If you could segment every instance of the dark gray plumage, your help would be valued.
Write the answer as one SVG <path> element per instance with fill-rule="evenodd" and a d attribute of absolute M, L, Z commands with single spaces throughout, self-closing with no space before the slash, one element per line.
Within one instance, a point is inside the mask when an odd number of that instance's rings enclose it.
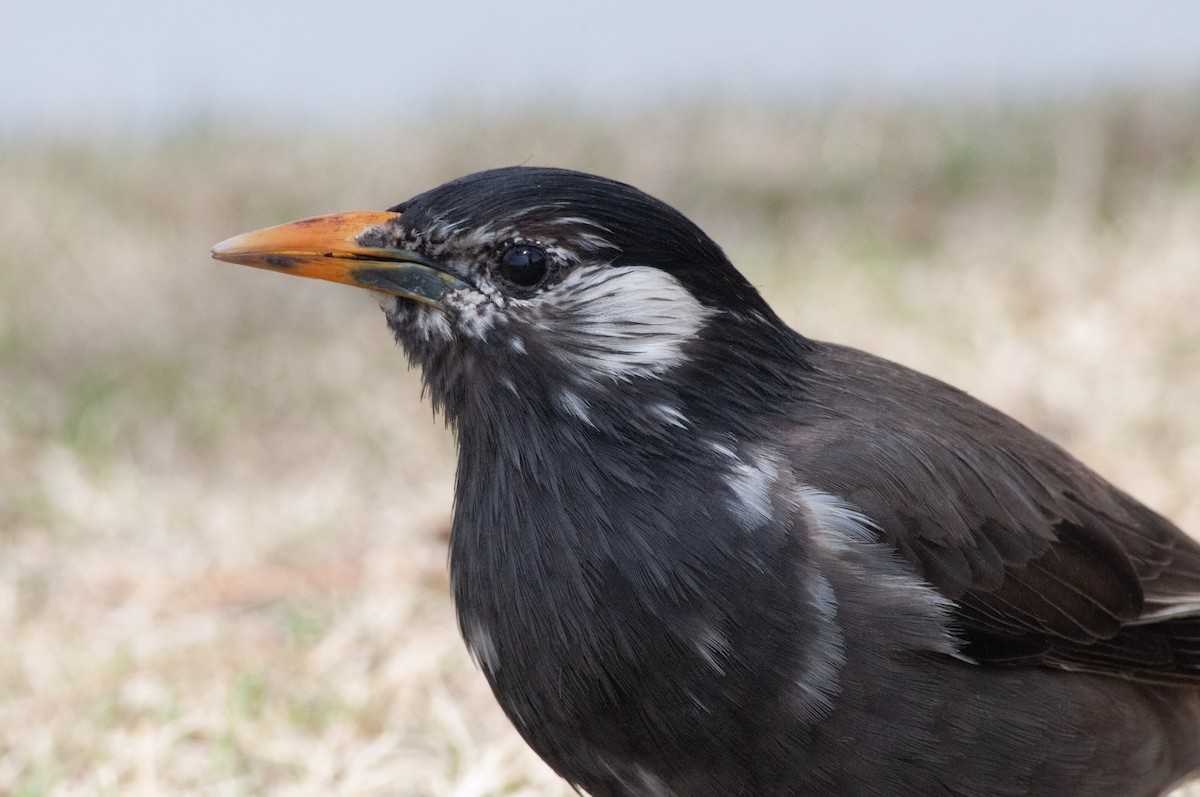
<path fill-rule="evenodd" d="M 1200 545 L 1021 424 L 942 383 L 862 352 L 806 339 L 786 327 L 711 240 L 678 212 L 628 186 L 567 170 L 512 168 L 475 174 L 436 188 L 382 214 L 311 221 L 235 238 L 214 250 L 219 258 L 379 288 L 388 323 L 456 433 L 460 452 L 450 567 L 461 630 L 505 711 L 532 747 L 564 778 L 596 797 L 1045 795 L 1152 797 L 1200 769 Z"/>

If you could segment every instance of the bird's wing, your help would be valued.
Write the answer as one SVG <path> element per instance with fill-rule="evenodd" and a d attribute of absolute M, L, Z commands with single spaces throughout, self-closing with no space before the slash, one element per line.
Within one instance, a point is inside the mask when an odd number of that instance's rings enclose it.
<path fill-rule="evenodd" d="M 807 484 L 839 497 L 865 515 L 930 584 L 952 601 L 968 654 L 981 661 L 1046 664 L 1118 674 L 1138 680 L 1200 683 L 1200 546 L 1170 522 L 1123 493 L 1054 444 L 988 406 L 936 380 L 854 350 L 820 344 L 814 354 L 808 423 L 796 432 L 796 470 Z"/>

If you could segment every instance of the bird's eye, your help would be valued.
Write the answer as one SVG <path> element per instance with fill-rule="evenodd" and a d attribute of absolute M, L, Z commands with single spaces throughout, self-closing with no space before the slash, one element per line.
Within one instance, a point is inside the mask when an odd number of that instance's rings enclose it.
<path fill-rule="evenodd" d="M 542 249 L 531 245 L 520 244 L 509 247 L 501 256 L 498 272 L 502 278 L 518 288 L 528 290 L 536 287 L 544 281 L 550 272 L 551 263 Z"/>

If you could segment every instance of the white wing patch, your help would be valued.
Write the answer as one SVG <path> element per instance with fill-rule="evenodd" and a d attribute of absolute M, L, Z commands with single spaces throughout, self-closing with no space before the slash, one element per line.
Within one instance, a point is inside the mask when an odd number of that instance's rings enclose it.
<path fill-rule="evenodd" d="M 809 655 L 806 661 L 804 674 L 794 681 L 800 693 L 796 702 L 797 709 L 807 721 L 815 722 L 832 712 L 835 698 L 840 689 L 839 675 L 845 663 L 845 646 L 840 627 L 837 622 L 837 599 L 830 584 L 823 574 L 815 570 L 807 584 L 810 602 L 818 614 L 820 622 L 817 633 L 808 649 Z"/>
<path fill-rule="evenodd" d="M 760 453 L 746 458 L 733 457 L 726 481 L 735 499 L 731 507 L 735 516 L 748 531 L 762 527 L 773 519 L 772 494 L 779 477 L 779 467 L 775 460 L 767 454 Z"/>
<path fill-rule="evenodd" d="M 463 637 L 469 652 L 476 664 L 487 672 L 493 673 L 499 669 L 499 661 L 494 641 L 490 633 L 477 618 L 468 618 L 463 625 Z"/>
<path fill-rule="evenodd" d="M 623 789 L 622 793 L 635 797 L 677 797 L 676 793 L 668 787 L 664 781 L 647 768 L 639 764 L 631 764 L 625 760 L 606 759 L 606 753 L 594 748 L 593 753 L 612 777 L 618 780 Z"/>
<path fill-rule="evenodd" d="M 586 401 L 573 391 L 568 389 L 564 389 L 558 392 L 557 400 L 558 406 L 566 413 L 573 416 L 587 425 L 592 425 L 591 419 Z"/>
<path fill-rule="evenodd" d="M 658 403 L 650 406 L 649 410 L 652 415 L 657 417 L 665 424 L 683 429 L 687 428 L 689 424 L 687 418 L 679 407 L 670 404 Z"/>
<path fill-rule="evenodd" d="M 953 603 L 918 576 L 891 545 L 883 541 L 874 521 L 851 504 L 833 495 L 807 485 L 801 485 L 796 492 L 799 508 L 807 517 L 810 534 L 818 549 L 827 555 L 821 565 L 823 572 L 843 571 L 853 583 L 869 586 L 873 597 L 887 606 L 895 623 L 903 623 L 907 641 L 963 660 L 958 640 L 950 629 Z"/>
<path fill-rule="evenodd" d="M 801 486 L 798 491 L 801 506 L 813 522 L 812 526 L 823 546 L 840 553 L 844 553 L 856 545 L 878 542 L 878 527 L 870 518 L 846 502 L 828 493 L 809 486 Z"/>
<path fill-rule="evenodd" d="M 1200 615 L 1200 596 L 1192 595 L 1185 596 L 1172 596 L 1168 598 L 1158 597 L 1147 597 L 1146 606 L 1142 614 L 1134 620 L 1129 621 L 1129 625 L 1141 625 L 1181 617 Z"/>
<path fill-rule="evenodd" d="M 724 633 L 711 624 L 705 624 L 695 631 L 692 639 L 695 650 L 708 665 L 721 676 L 725 674 L 725 663 L 731 651 L 730 642 Z"/>

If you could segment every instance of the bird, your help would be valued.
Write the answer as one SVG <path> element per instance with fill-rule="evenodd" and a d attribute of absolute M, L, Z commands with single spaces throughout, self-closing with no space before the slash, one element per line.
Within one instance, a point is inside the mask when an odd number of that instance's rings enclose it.
<path fill-rule="evenodd" d="M 1149 797 L 1163 794 L 1200 772 L 1200 544 L 1045 437 L 955 387 L 868 353 L 806 337 L 787 326 L 714 241 L 678 210 L 625 183 L 566 169 L 516 165 L 468 174 L 387 209 L 316 217 L 234 236 L 213 248 L 216 259 L 357 286 L 376 294 L 389 328 L 454 434 L 458 454 L 448 568 L 459 631 L 505 713 L 530 747 L 571 786 L 594 797 L 1016 797 Z"/>

